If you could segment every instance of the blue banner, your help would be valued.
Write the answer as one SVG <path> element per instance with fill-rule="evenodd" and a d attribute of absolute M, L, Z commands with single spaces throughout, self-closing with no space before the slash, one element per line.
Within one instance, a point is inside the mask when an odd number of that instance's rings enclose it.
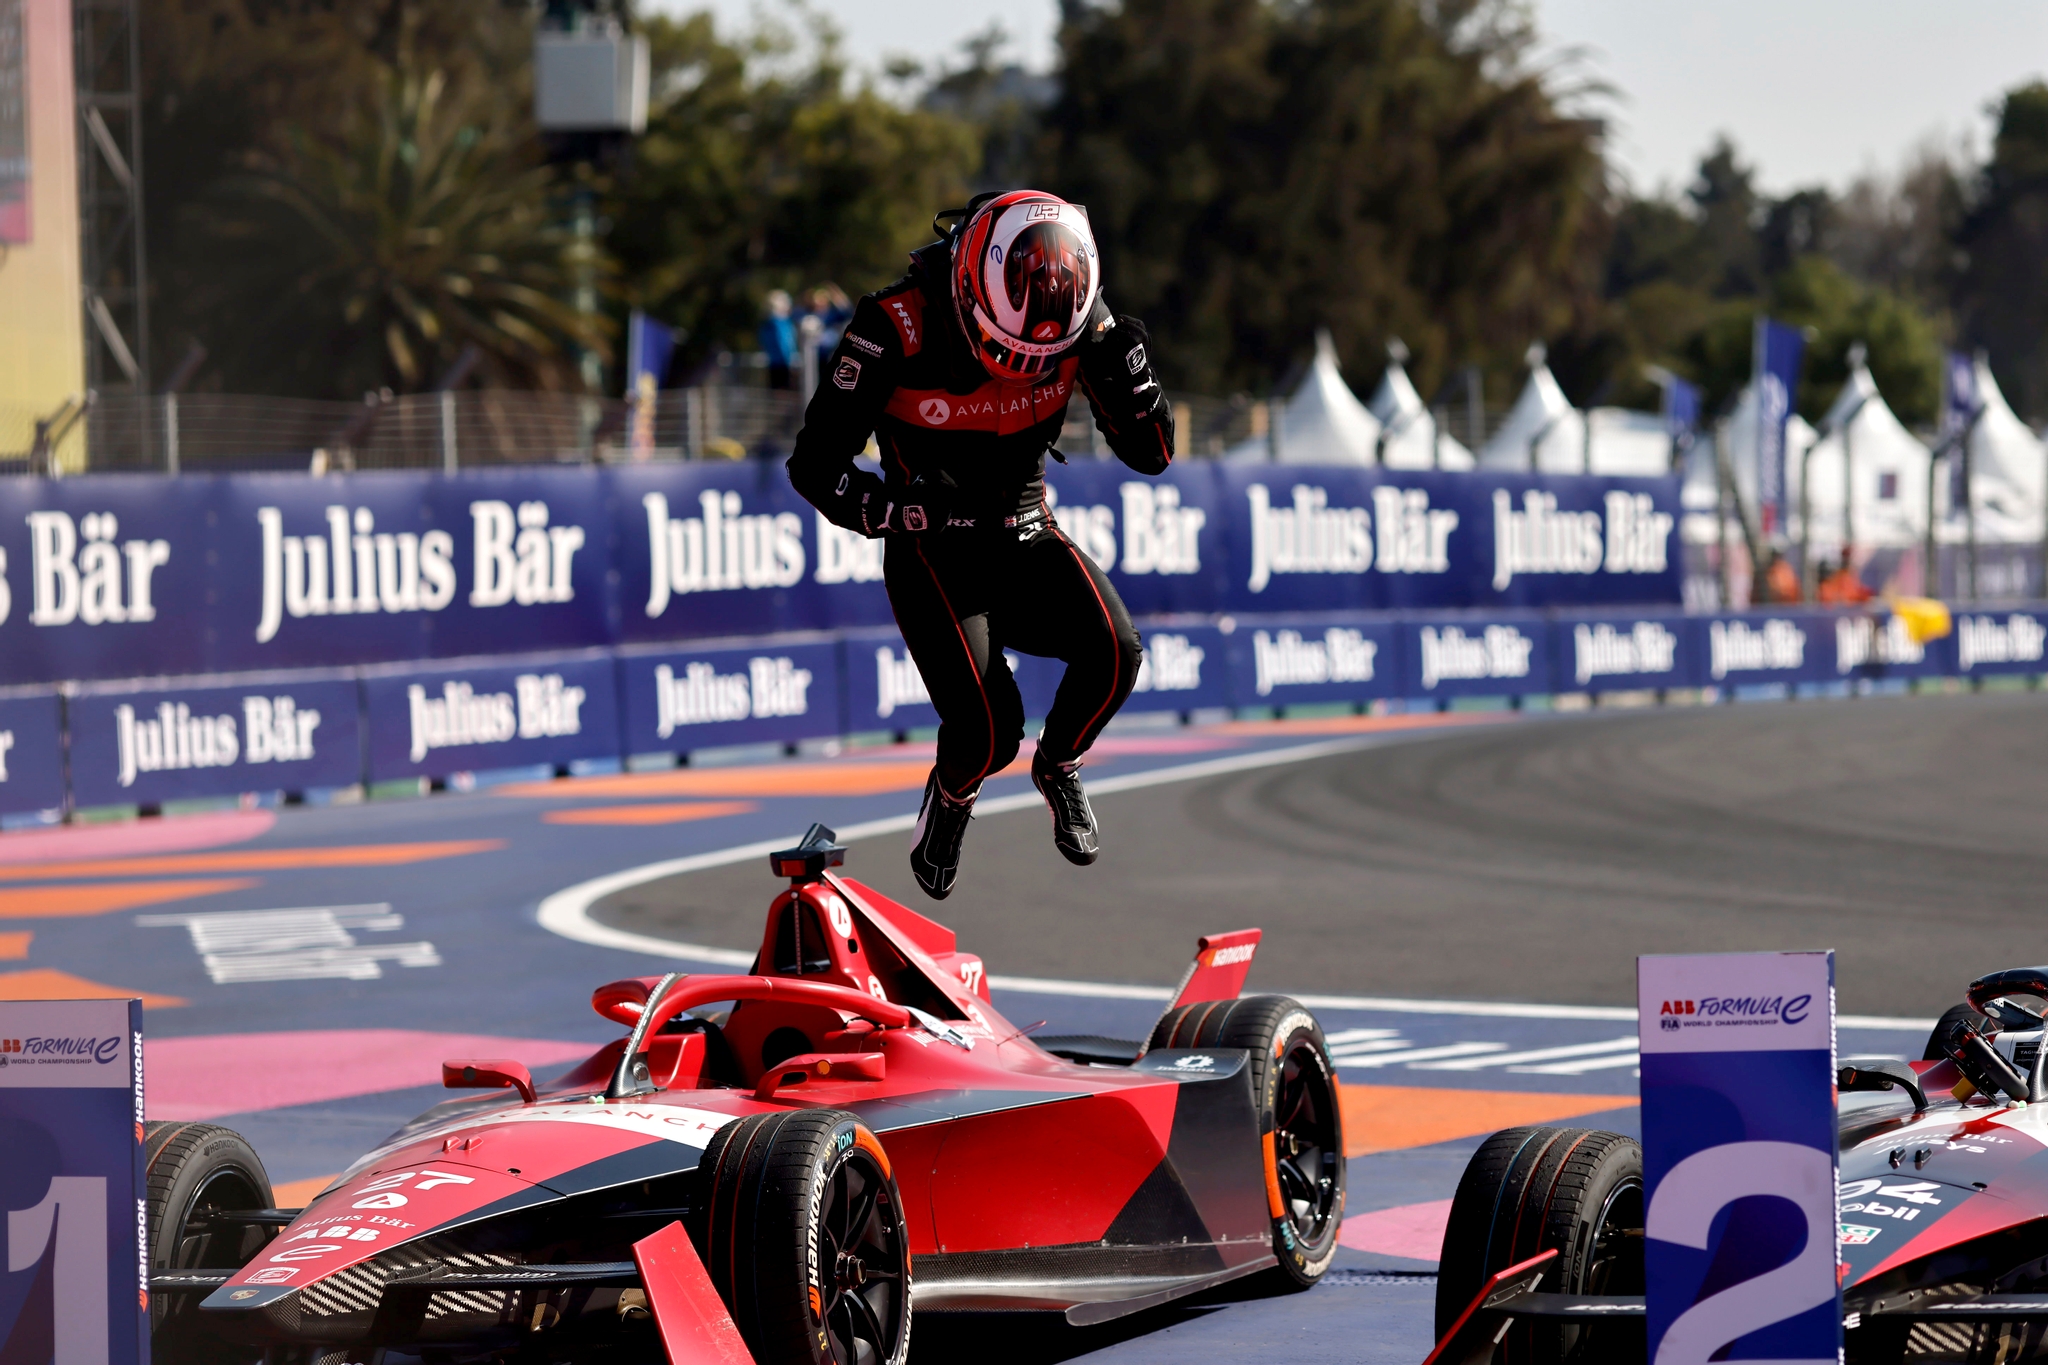
<path fill-rule="evenodd" d="M 1132 694 L 1122 709 L 1127 713 L 1186 712 L 1230 705 L 1231 692 L 1229 636 L 1215 626 L 1174 624 L 1140 627 L 1144 656 Z"/>
<path fill-rule="evenodd" d="M 1757 418 L 1756 447 L 1758 454 L 1757 487 L 1762 527 L 1767 536 L 1787 524 L 1786 429 L 1795 405 L 1806 338 L 1802 330 L 1759 316 L 1755 326 L 1753 372 Z"/>
<path fill-rule="evenodd" d="M 1402 695 L 1401 628 L 1390 618 L 1355 615 L 1305 617 L 1266 617 L 1238 620 L 1225 641 L 1230 667 L 1228 679 L 1232 703 L 1243 707 L 1352 702 Z"/>
<path fill-rule="evenodd" d="M 1694 687 L 1700 685 L 1699 635 L 1686 620 L 1669 614 L 1559 615 L 1550 622 L 1556 691 L 1591 692 Z"/>
<path fill-rule="evenodd" d="M 71 781 L 77 805 L 145 804 L 250 791 L 289 791 L 350 786 L 362 779 L 359 687 L 353 677 L 331 674 L 258 679 L 232 686 L 105 688 L 88 689 L 69 701 Z"/>
<path fill-rule="evenodd" d="M 625 652 L 616 661 L 623 707 L 624 746 L 628 753 L 683 753 L 704 748 L 768 742 L 784 743 L 843 734 L 840 642 L 833 638 L 751 641 L 735 647 Z"/>
<path fill-rule="evenodd" d="M 1508 616 L 1471 615 L 1408 619 L 1399 626 L 1404 685 L 1399 694 L 1412 698 L 1442 698 L 1466 695 L 1521 695 L 1551 692 L 1553 674 L 1548 623 L 1533 612 Z"/>
<path fill-rule="evenodd" d="M 1244 612 L 1660 603 L 1680 602 L 1682 573 L 1675 534 L 1680 512 L 1676 480 L 1499 474 L 1483 477 L 1444 472 L 1232 466 L 1218 470 L 1227 555 L 1222 607 Z"/>
<path fill-rule="evenodd" d="M 0 484 L 0 685 L 325 667 L 889 625 L 893 619 L 882 582 L 883 545 L 830 526 L 791 489 L 779 464 L 759 460 L 608 468 L 482 470 L 447 476 L 397 472 L 314 478 L 296 475 L 116 476 Z M 1197 461 L 1151 481 L 1105 460 L 1054 467 L 1047 500 L 1077 545 L 1104 567 L 1135 616 L 1680 601 L 1676 480 L 1222 467 Z"/>
<path fill-rule="evenodd" d="M 368 778 L 375 781 L 537 765 L 565 765 L 578 760 L 617 757 L 622 753 L 614 659 L 605 654 L 505 663 L 374 672 L 363 679 Z"/>
<path fill-rule="evenodd" d="M 1882 610 L 1860 612 L 1852 611 L 1832 617 L 1834 669 L 1838 678 L 1909 678 L 1946 676 L 1956 671 L 1953 656 L 1957 640 L 1952 628 L 1950 635 L 1923 643 L 1914 639 L 1904 619 Z"/>
<path fill-rule="evenodd" d="M 1648 1360 L 1705 1361 L 1721 1357 L 1787 1362 L 1836 1362 L 1842 1341 L 1837 1254 L 1833 953 L 1817 951 L 1638 958 Z"/>
<path fill-rule="evenodd" d="M 935 727 L 940 722 L 923 679 L 899 633 L 891 628 L 847 633 L 844 638 L 843 680 L 847 731 L 854 734 Z"/>
<path fill-rule="evenodd" d="M 21 814 L 59 810 L 65 803 L 64 730 L 62 702 L 55 693 L 0 696 L 0 814 Z"/>
<path fill-rule="evenodd" d="M 1953 620 L 1956 672 L 1965 676 L 1998 673 L 2040 674 L 2048 671 L 2044 663 L 2044 645 L 2048 645 L 2048 611 L 2002 611 L 1966 610 L 1955 613 Z"/>
<path fill-rule="evenodd" d="M 1685 618 L 1680 628 L 1693 631 L 1704 669 L 1700 685 L 1725 687 L 1829 681 L 1834 679 L 1834 616 L 1821 612 L 1750 612 Z"/>
<path fill-rule="evenodd" d="M 140 1000 L 61 1000 L 0 1002 L 0 1241 L 0 1356 L 10 1361 L 106 1362 L 139 1365 L 148 1359 L 150 1316 L 145 1236 L 148 1214 L 143 1164 L 144 1108 Z"/>

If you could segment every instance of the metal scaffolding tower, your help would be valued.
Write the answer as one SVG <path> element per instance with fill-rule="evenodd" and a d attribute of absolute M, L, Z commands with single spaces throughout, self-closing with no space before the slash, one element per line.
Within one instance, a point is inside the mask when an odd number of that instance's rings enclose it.
<path fill-rule="evenodd" d="M 150 389 L 140 95 L 139 37 L 136 0 L 73 0 L 76 96 L 79 119 L 78 176 L 87 387 L 96 393 L 146 394 Z"/>

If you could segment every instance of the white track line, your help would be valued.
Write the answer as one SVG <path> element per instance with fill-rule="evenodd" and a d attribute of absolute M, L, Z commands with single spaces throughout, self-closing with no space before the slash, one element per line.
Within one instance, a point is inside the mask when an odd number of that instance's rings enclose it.
<path fill-rule="evenodd" d="M 744 862 L 793 845 L 800 835 L 787 836 L 648 864 L 578 883 L 541 900 L 537 917 L 542 928 L 572 941 L 644 955 L 744 968 L 753 964 L 754 952 L 678 941 L 606 926 L 591 918 L 590 907 L 604 897 L 650 881 Z M 1449 726 L 1373 734 L 1224 757 L 1089 781 L 1092 797 L 1301 761 L 1463 730 Z M 1467 1002 L 1299 993 L 1295 998 L 1312 1009 L 1383 1011 L 1412 1014 L 1503 1018 L 1635 1021 L 1633 1008 L 1487 1001 Z M 1172 998 L 1171 988 L 990 974 L 991 988 L 1067 997 L 1161 1001 Z M 835 832 L 844 843 L 914 828 L 915 815 L 907 814 L 853 824 Z M 1839 1028 L 1927 1031 L 1934 1020 L 1842 1015 Z M 1041 806 L 1043 799 L 1034 790 L 977 802 L 977 814 L 995 814 Z"/>

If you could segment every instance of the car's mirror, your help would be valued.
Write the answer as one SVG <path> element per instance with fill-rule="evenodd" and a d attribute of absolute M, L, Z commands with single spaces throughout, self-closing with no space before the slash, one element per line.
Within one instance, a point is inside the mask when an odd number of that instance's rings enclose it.
<path fill-rule="evenodd" d="M 525 1103 L 535 1103 L 536 1095 L 529 1069 L 518 1061 L 501 1059 L 446 1060 L 443 1064 L 443 1085 L 448 1088 L 516 1088 Z"/>
<path fill-rule="evenodd" d="M 1891 1091 L 1895 1086 L 1902 1088 L 1911 1096 L 1917 1110 L 1925 1110 L 1928 1102 L 1918 1075 L 1906 1061 L 1893 1058 L 1851 1058 L 1840 1066 L 1837 1077 L 1838 1089 L 1843 1092 Z"/>

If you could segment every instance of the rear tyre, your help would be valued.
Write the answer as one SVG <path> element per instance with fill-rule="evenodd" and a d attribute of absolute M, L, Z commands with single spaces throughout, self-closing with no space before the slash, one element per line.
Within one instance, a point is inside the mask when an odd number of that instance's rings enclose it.
<path fill-rule="evenodd" d="M 1559 1252 L 1539 1288 L 1552 1293 L 1634 1295 L 1643 1294 L 1643 1168 L 1639 1143 L 1621 1134 L 1560 1127 L 1530 1127 L 1500 1131 L 1483 1143 L 1468 1165 L 1454 1197 L 1443 1244 L 1436 1299 L 1436 1334 L 1440 1340 L 1491 1275 L 1551 1248 Z M 1641 1362 L 1646 1356 L 1641 1323 L 1572 1324 L 1516 1322 L 1504 1339 L 1496 1359 L 1507 1365 L 1548 1365 L 1552 1362 Z"/>
<path fill-rule="evenodd" d="M 1203 1002 L 1170 1010 L 1157 1024 L 1147 1048 L 1245 1049 L 1260 1126 L 1261 1149 L 1280 1276 L 1290 1287 L 1309 1288 L 1323 1276 L 1334 1259 L 1345 1194 L 1342 1125 L 1335 1074 L 1317 1019 L 1295 1000 L 1282 996 L 1250 996 L 1231 1001 Z"/>
<path fill-rule="evenodd" d="M 252 1147 L 234 1130 L 204 1123 L 150 1122 L 145 1125 L 146 1214 L 152 1272 L 175 1269 L 239 1269 L 266 1243 L 271 1231 L 258 1225 L 210 1222 L 211 1212 L 270 1209 L 273 1195 L 266 1170 Z M 262 1350 L 228 1343 L 207 1333 L 197 1307 L 203 1292 L 151 1294 L 152 1358 L 159 1365 L 226 1364 L 259 1358 Z"/>
<path fill-rule="evenodd" d="M 689 1231 L 708 1272 L 756 1361 L 802 1362 L 806 1365 L 902 1365 L 907 1357 L 911 1324 L 909 1251 L 900 1198 L 881 1144 L 861 1122 L 843 1111 L 813 1110 L 747 1116 L 716 1132 L 698 1167 L 705 1183 Z"/>

